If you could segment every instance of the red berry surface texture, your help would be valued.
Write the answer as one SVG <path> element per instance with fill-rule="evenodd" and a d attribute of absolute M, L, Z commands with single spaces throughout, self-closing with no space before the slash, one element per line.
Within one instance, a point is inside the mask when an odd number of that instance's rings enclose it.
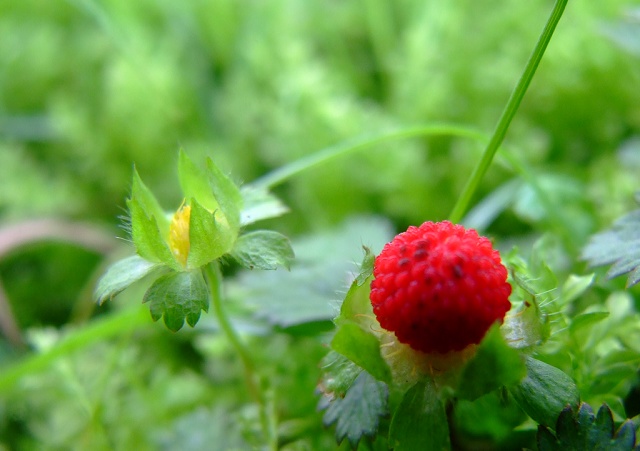
<path fill-rule="evenodd" d="M 477 231 L 445 221 L 436 223 L 426 222 L 418 227 L 412 226 L 405 232 L 398 235 L 386 245 L 375 261 L 370 297 L 374 312 L 382 328 L 395 333 L 398 340 L 416 350 L 428 353 L 444 353 L 461 350 L 472 344 L 479 343 L 493 323 L 503 320 L 511 305 L 509 299 L 511 287 L 507 280 L 507 270 L 501 262 L 499 253 L 487 238 L 478 235 Z"/>

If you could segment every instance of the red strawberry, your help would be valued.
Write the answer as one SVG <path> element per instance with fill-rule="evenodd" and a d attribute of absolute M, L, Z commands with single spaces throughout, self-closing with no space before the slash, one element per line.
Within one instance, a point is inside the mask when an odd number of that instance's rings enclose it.
<path fill-rule="evenodd" d="M 419 227 L 412 226 L 405 232 L 398 235 L 386 245 L 375 261 L 370 297 L 374 312 L 383 329 L 394 332 L 398 340 L 416 350 L 428 353 L 444 353 L 461 350 L 471 344 L 479 343 L 493 323 L 502 320 L 511 306 L 508 299 L 512 288 L 507 282 L 507 270 L 501 262 L 499 253 L 487 238 L 479 236 L 477 231 L 445 221 L 440 223 L 426 222 Z"/>

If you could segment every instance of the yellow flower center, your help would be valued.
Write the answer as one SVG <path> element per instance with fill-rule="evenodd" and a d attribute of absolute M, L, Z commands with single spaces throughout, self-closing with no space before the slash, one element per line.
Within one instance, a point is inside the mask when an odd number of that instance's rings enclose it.
<path fill-rule="evenodd" d="M 170 226 L 169 242 L 170 248 L 176 260 L 186 267 L 190 247 L 189 232 L 190 217 L 191 207 L 188 205 L 183 205 L 177 210 L 172 219 Z"/>

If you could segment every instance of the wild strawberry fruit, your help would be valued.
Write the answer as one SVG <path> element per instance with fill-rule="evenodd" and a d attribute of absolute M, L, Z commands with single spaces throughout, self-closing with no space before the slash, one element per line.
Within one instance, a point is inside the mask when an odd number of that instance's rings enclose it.
<path fill-rule="evenodd" d="M 443 354 L 452 351 L 459 351 L 471 344 L 479 343 L 493 323 L 502 320 L 511 306 L 509 299 L 511 287 L 507 281 L 507 270 L 501 262 L 499 253 L 487 238 L 479 236 L 477 231 L 446 221 L 438 223 L 426 222 L 419 227 L 412 226 L 405 232 L 398 235 L 384 247 L 381 253 L 375 260 L 370 297 L 374 312 L 382 328 L 395 333 L 399 341 L 418 351 Z"/>

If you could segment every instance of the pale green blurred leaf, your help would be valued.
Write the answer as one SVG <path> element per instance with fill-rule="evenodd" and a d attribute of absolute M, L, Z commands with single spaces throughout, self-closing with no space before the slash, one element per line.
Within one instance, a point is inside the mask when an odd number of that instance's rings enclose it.
<path fill-rule="evenodd" d="M 99 304 L 111 299 L 135 282 L 143 278 L 157 269 L 159 265 L 148 261 L 136 255 L 118 261 L 109 267 L 105 274 L 101 277 L 95 290 L 95 296 Z"/>
<path fill-rule="evenodd" d="M 587 260 L 593 267 L 613 264 L 607 273 L 607 278 L 613 278 L 630 272 L 627 282 L 627 287 L 631 287 L 640 281 L 640 210 L 636 210 L 617 220 L 613 225 L 611 229 L 597 234 L 591 237 L 590 241 L 583 250 L 582 259 Z"/>
<path fill-rule="evenodd" d="M 244 267 L 250 269 L 275 270 L 279 265 L 290 270 L 290 264 L 294 257 L 294 253 L 288 238 L 281 234 L 273 231 L 260 230 L 244 234 L 239 237 L 231 251 L 232 257 L 238 261 Z"/>
<path fill-rule="evenodd" d="M 250 185 L 246 185 L 241 188 L 241 193 L 243 200 L 243 207 L 240 220 L 241 225 L 245 226 L 263 220 L 281 216 L 289 211 L 288 207 L 277 197 L 265 189 L 255 188 Z"/>

